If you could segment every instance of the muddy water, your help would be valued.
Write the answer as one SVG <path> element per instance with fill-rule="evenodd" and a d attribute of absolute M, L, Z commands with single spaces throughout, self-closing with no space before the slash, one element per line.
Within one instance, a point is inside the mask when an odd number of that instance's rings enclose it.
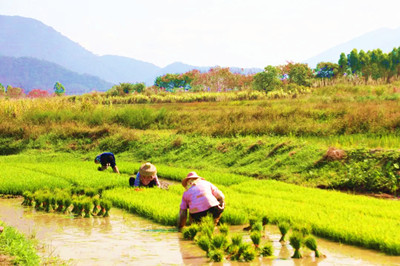
<path fill-rule="evenodd" d="M 180 234 L 174 231 L 172 227 L 161 226 L 114 208 L 111 212 L 111 216 L 107 218 L 76 218 L 67 215 L 38 212 L 31 208 L 21 206 L 22 199 L 0 199 L 0 219 L 8 224 L 17 228 L 28 236 L 35 237 L 43 247 L 40 255 L 45 259 L 50 257 L 57 256 L 69 265 L 199 265 L 210 264 L 205 257 L 205 253 L 201 250 L 191 241 L 182 240 Z M 253 262 L 252 265 L 385 265 L 400 265 L 400 257 L 386 256 L 380 253 L 318 239 L 319 250 L 327 257 L 318 259 L 314 258 L 313 253 L 306 250 L 303 251 L 303 259 L 289 259 L 293 252 L 289 244 L 283 245 L 278 241 L 280 237 L 277 227 L 271 226 L 267 228 L 265 241 L 272 241 L 275 251 L 275 258 L 262 258 Z M 244 263 L 226 262 L 219 265 L 245 265 Z M 232 227 L 230 232 L 243 232 L 241 227 Z M 244 238 L 250 241 L 246 232 Z"/>

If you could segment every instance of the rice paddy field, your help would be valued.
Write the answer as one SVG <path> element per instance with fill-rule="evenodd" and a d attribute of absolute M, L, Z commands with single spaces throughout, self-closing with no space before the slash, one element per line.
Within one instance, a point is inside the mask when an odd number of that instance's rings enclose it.
<path fill-rule="evenodd" d="M 398 219 L 400 212 L 400 202 L 396 200 L 386 200 L 303 187 L 272 180 L 256 180 L 250 177 L 214 172 L 198 172 L 218 186 L 226 194 L 226 210 L 223 216 L 223 222 L 233 225 L 246 225 L 249 221 L 249 217 L 262 215 L 266 215 L 274 225 L 284 221 L 311 227 L 312 233 L 318 236 L 340 242 L 364 247 L 379 250 L 387 254 L 400 255 L 400 238 L 398 233 L 400 226 Z M 150 219 L 164 225 L 176 225 L 180 200 L 184 189 L 179 183 L 170 185 L 168 189 L 146 189 L 136 190 L 129 187 L 128 181 L 129 175 L 125 172 L 132 172 L 140 165 L 120 160 L 118 164 L 124 173 L 120 175 L 110 172 L 98 172 L 93 162 L 83 156 L 57 153 L 44 155 L 26 154 L 1 157 L 0 162 L 3 169 L 0 182 L 0 193 L 5 194 L 20 195 L 25 191 L 35 191 L 39 189 L 48 189 L 52 190 L 70 188 L 74 186 L 96 188 L 105 188 L 102 197 L 111 201 L 114 206 Z M 193 169 L 177 169 L 159 164 L 159 176 L 165 179 L 175 180 L 184 173 L 188 172 Z"/>
<path fill-rule="evenodd" d="M 310 228 L 313 235 L 330 240 L 379 251 L 388 255 L 400 256 L 399 217 L 400 168 L 399 133 L 400 117 L 399 98 L 392 85 L 370 86 L 337 86 L 306 90 L 301 93 L 265 95 L 259 92 L 244 92 L 217 94 L 138 95 L 109 98 L 99 95 L 89 95 L 43 99 L 0 99 L 0 195 L 37 195 L 43 192 L 49 195 L 67 191 L 88 190 L 99 192 L 102 200 L 110 202 L 114 208 L 119 208 L 166 226 L 176 226 L 178 217 L 179 206 L 184 189 L 179 182 L 192 170 L 217 186 L 226 195 L 226 207 L 221 222 L 230 225 L 248 225 L 254 217 L 267 217 L 271 224 L 278 225 L 286 222 L 294 226 Z M 157 166 L 159 177 L 170 183 L 168 189 L 132 189 L 127 179 L 135 174 L 142 162 L 150 161 Z M 96 154 L 106 151 L 114 152 L 121 175 L 114 174 L 111 170 L 99 172 L 93 161 Z"/>

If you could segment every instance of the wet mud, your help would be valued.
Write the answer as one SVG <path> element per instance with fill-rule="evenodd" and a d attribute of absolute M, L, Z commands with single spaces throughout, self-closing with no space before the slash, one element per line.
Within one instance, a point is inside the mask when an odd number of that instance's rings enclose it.
<path fill-rule="evenodd" d="M 247 265 L 243 263 L 226 261 L 222 263 L 210 263 L 205 256 L 204 252 L 191 241 L 182 240 L 181 234 L 172 227 L 162 226 L 115 208 L 111 210 L 110 217 L 104 218 L 77 218 L 67 215 L 53 213 L 37 212 L 32 208 L 21 206 L 22 199 L 0 199 L 0 220 L 16 228 L 27 236 L 37 239 L 41 247 L 39 255 L 46 261 L 53 257 L 57 257 L 69 265 Z M 319 251 L 327 257 L 324 258 L 315 258 L 313 252 L 303 249 L 303 259 L 290 259 L 294 251 L 288 243 L 279 243 L 280 234 L 278 229 L 273 226 L 267 226 L 266 235 L 263 241 L 272 241 L 274 249 L 274 258 L 258 258 L 250 264 L 253 265 L 400 265 L 400 256 L 388 256 L 378 252 L 327 241 L 322 239 L 317 239 Z M 242 232 L 246 241 L 250 241 L 248 233 L 243 231 L 243 226 L 235 226 L 229 229 L 233 232 Z"/>

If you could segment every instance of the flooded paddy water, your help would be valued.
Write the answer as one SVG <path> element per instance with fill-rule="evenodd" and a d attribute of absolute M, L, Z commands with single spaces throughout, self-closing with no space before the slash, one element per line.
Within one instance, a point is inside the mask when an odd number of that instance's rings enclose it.
<path fill-rule="evenodd" d="M 40 249 L 40 254 L 43 258 L 58 257 L 68 265 L 208 265 L 247 265 L 243 263 L 226 261 L 222 263 L 209 263 L 204 252 L 191 241 L 183 240 L 181 235 L 174 228 L 160 225 L 115 208 L 111 210 L 110 217 L 104 218 L 77 218 L 67 215 L 41 212 L 37 212 L 33 208 L 21 206 L 22 198 L 0 199 L 0 220 L 16 228 L 28 237 L 34 237 L 43 248 Z M 400 256 L 389 256 L 373 251 L 332 242 L 321 239 L 317 239 L 319 249 L 326 258 L 315 258 L 312 252 L 304 249 L 303 253 L 304 259 L 290 259 L 294 251 L 288 243 L 282 245 L 279 241 L 280 236 L 279 231 L 275 226 L 268 226 L 266 230 L 266 238 L 273 242 L 275 258 L 262 258 L 254 260 L 250 265 L 400 265 Z M 248 232 L 243 232 L 243 225 L 231 227 L 231 232 L 242 232 L 248 240 Z"/>

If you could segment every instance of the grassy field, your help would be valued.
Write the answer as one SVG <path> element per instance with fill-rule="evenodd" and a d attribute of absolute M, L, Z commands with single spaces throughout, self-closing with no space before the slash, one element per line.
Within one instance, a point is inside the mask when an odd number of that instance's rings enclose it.
<path fill-rule="evenodd" d="M 121 157 L 131 157 L 138 161 L 148 160 L 176 167 L 194 168 L 212 171 L 222 168 L 224 172 L 250 176 L 262 179 L 271 179 L 308 186 L 355 191 L 365 193 L 385 193 L 396 195 L 400 192 L 399 173 L 400 154 L 398 148 L 400 144 L 399 131 L 400 122 L 399 93 L 393 89 L 396 84 L 373 86 L 339 85 L 310 89 L 290 94 L 274 95 L 251 91 L 220 93 L 135 94 L 127 97 L 105 97 L 98 94 L 44 99 L 0 99 L 0 155 L 14 154 L 27 150 L 49 150 L 61 152 L 77 151 L 81 153 L 111 151 Z M 338 159 L 328 155 L 331 148 L 343 150 L 343 156 Z M 139 102 L 138 98 L 147 98 Z"/>
<path fill-rule="evenodd" d="M 291 92 L 277 91 L 267 94 L 251 91 L 220 93 L 135 94 L 125 97 L 107 97 L 99 94 L 41 99 L 0 99 L 0 156 L 1 173 L 0 178 L 0 193 L 21 195 L 26 191 L 64 189 L 89 187 L 103 190 L 103 198 L 111 200 L 114 205 L 166 225 L 175 225 L 183 187 L 174 184 L 167 190 L 154 189 L 135 191 L 128 187 L 128 179 L 146 160 L 157 165 L 159 176 L 170 180 L 179 181 L 190 171 L 195 171 L 217 185 L 227 195 L 227 208 L 222 219 L 229 224 L 246 224 L 252 215 L 267 215 L 275 225 L 285 220 L 295 225 L 310 226 L 315 235 L 342 242 L 382 251 L 388 254 L 400 255 L 399 225 L 397 221 L 399 202 L 352 195 L 351 192 L 398 195 L 400 191 L 400 107 L 400 94 L 393 88 L 399 84 L 372 86 L 358 86 L 338 84 L 321 88 L 301 88 Z M 120 175 L 97 171 L 93 161 L 95 155 L 105 150 L 116 154 Z M 336 190 L 344 190 L 351 193 L 341 193 Z"/>

